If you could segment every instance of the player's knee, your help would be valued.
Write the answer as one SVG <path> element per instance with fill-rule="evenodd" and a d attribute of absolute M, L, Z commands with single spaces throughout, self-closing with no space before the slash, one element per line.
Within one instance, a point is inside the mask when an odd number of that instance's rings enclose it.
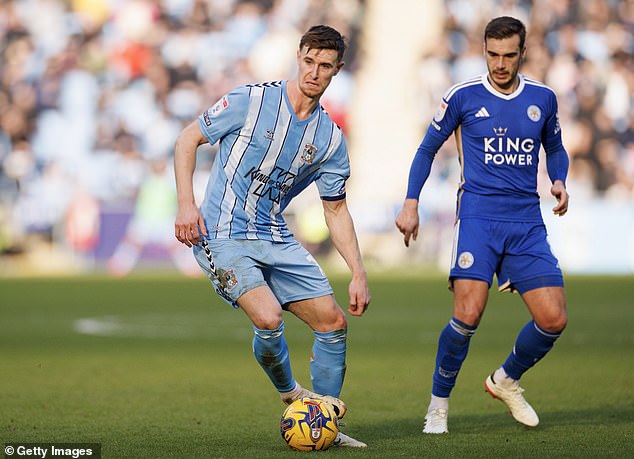
<path fill-rule="evenodd" d="M 282 324 L 283 318 L 281 315 L 271 314 L 273 315 L 269 315 L 261 316 L 253 320 L 254 325 L 259 329 L 264 330 L 275 330 Z"/>
<path fill-rule="evenodd" d="M 463 323 L 469 326 L 478 326 L 482 316 L 482 309 L 478 307 L 463 307 L 458 310 L 454 310 L 454 317 Z"/>
<path fill-rule="evenodd" d="M 347 319 L 343 311 L 338 307 L 330 315 L 323 320 L 321 326 L 321 330 L 315 330 L 319 331 L 328 332 L 338 330 L 343 330 L 347 329 Z"/>
<path fill-rule="evenodd" d="M 537 324 L 543 329 L 549 332 L 555 333 L 559 333 L 563 332 L 567 325 L 567 315 L 564 309 L 541 318 L 538 322 L 536 319 Z"/>
<path fill-rule="evenodd" d="M 551 323 L 551 331 L 559 333 L 563 332 L 567 325 L 567 316 L 565 312 L 556 317 Z"/>

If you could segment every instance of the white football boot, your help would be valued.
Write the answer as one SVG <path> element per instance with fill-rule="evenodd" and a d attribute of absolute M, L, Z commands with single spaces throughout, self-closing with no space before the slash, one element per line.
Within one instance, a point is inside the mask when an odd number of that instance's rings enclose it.
<path fill-rule="evenodd" d="M 346 403 L 336 397 L 318 394 L 303 388 L 300 384 L 296 382 L 296 387 L 292 391 L 280 393 L 282 400 L 286 405 L 290 405 L 294 401 L 305 397 L 318 399 L 323 401 L 332 406 L 338 419 L 342 419 L 345 415 L 347 411 Z"/>
<path fill-rule="evenodd" d="M 423 433 L 430 434 L 439 434 L 448 433 L 448 410 L 443 408 L 433 408 L 429 409 L 425 417 L 425 422 L 423 430 Z"/>
<path fill-rule="evenodd" d="M 332 446 L 344 447 L 363 448 L 367 447 L 367 444 L 364 443 L 342 433 L 343 432 L 338 432 L 337 436 L 333 442 Z"/>
<path fill-rule="evenodd" d="M 507 406 L 511 414 L 516 421 L 528 427 L 534 427 L 539 424 L 539 420 L 538 416 L 532 407 L 525 399 L 521 393 L 525 390 L 519 386 L 519 382 L 511 378 L 506 378 L 496 382 L 493 378 L 493 373 L 485 379 L 485 389 L 491 396 L 504 402 Z"/>

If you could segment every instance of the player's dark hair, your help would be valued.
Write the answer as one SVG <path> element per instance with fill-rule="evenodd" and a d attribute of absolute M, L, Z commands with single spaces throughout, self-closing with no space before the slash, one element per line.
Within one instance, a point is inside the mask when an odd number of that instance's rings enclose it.
<path fill-rule="evenodd" d="M 317 25 L 310 28 L 302 37 L 299 44 L 299 49 L 302 50 L 306 45 L 309 51 L 311 49 L 328 49 L 337 51 L 338 56 L 337 60 L 342 61 L 346 46 L 345 37 L 332 27 L 324 25 Z"/>
<path fill-rule="evenodd" d="M 507 16 L 503 16 L 491 20 L 487 25 L 484 32 L 484 37 L 485 43 L 488 38 L 501 39 L 509 38 L 515 35 L 519 35 L 520 41 L 520 50 L 524 49 L 526 34 L 526 29 L 523 23 L 519 20 L 515 18 Z"/>

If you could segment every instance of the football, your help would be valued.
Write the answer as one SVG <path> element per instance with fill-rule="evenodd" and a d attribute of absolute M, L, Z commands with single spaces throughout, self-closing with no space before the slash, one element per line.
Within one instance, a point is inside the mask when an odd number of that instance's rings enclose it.
<path fill-rule="evenodd" d="M 281 434 L 286 443 L 293 449 L 303 451 L 325 450 L 329 448 L 334 441 L 339 431 L 338 419 L 332 407 L 321 400 L 306 397 L 297 400 L 288 406 L 283 413 L 280 426 Z"/>

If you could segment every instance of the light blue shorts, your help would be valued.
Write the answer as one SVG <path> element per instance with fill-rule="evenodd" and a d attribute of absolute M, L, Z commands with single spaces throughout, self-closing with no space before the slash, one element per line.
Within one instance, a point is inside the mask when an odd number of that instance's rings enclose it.
<path fill-rule="evenodd" d="M 194 255 L 199 265 L 207 275 L 217 293 L 232 306 L 238 308 L 237 300 L 245 293 L 256 287 L 268 285 L 282 306 L 295 301 L 320 297 L 334 293 L 325 274 L 313 256 L 297 241 L 281 242 L 274 242 L 259 240 L 211 239 L 194 246 Z"/>
<path fill-rule="evenodd" d="M 473 218 L 458 220 L 454 229 L 454 243 L 450 276 L 450 281 L 457 278 L 481 280 L 487 282 L 490 288 L 494 273 L 498 280 L 499 291 L 517 291 L 521 294 L 531 289 L 554 286 L 563 286 L 563 277 L 557 259 L 553 254 L 547 239 L 547 233 L 544 224 L 539 222 L 512 222 Z"/>

